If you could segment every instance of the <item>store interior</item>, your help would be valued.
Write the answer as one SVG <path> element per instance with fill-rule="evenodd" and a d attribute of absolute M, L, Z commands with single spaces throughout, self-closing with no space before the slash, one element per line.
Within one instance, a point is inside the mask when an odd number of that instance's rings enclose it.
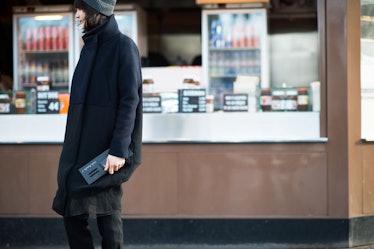
<path fill-rule="evenodd" d="M 267 4 L 238 4 L 234 6 L 227 4 L 197 5 L 195 0 L 171 1 L 118 1 L 116 6 L 127 5 L 135 6 L 142 11 L 137 13 L 138 37 L 133 39 L 137 42 L 142 57 L 143 79 L 153 81 L 150 91 L 143 83 L 143 92 L 152 96 L 146 96 L 146 101 L 153 101 L 148 109 L 143 109 L 144 113 L 157 114 L 213 112 L 248 112 L 252 113 L 270 111 L 293 112 L 309 112 L 305 114 L 284 114 L 278 120 L 285 120 L 284 124 L 290 132 L 283 132 L 284 136 L 296 139 L 304 138 L 313 139 L 320 137 L 319 126 L 319 99 L 313 102 L 312 93 L 311 83 L 320 81 L 319 63 L 320 53 L 319 49 L 320 43 L 316 0 L 272 0 Z M 11 92 L 5 113 L 16 114 L 65 114 L 67 109 L 69 88 L 74 67 L 80 52 L 76 37 L 81 38 L 74 26 L 74 19 L 66 36 L 75 38 L 66 40 L 65 51 L 44 51 L 39 48 L 34 50 L 27 47 L 28 35 L 35 31 L 40 33 L 40 28 L 30 27 L 32 12 L 41 6 L 72 6 L 73 1 L 60 0 L 12 1 L 7 0 L 0 3 L 0 31 L 3 39 L 0 39 L 0 68 L 3 90 Z M 304 115 L 310 116 L 311 134 L 297 134 L 293 128 L 297 123 L 289 124 L 287 115 L 305 120 Z M 210 43 L 212 27 L 215 22 L 221 22 L 221 28 L 224 33 L 214 46 Z M 251 34 L 251 38 L 243 38 L 235 45 L 234 39 L 235 25 L 250 28 L 246 33 Z M 58 91 L 58 98 L 44 100 L 35 95 L 34 91 Z M 191 97 L 184 96 L 183 88 L 203 88 L 203 95 Z M 212 140 L 214 137 L 191 134 L 186 137 L 193 140 Z M 257 117 L 256 115 L 239 116 L 251 119 L 241 121 L 247 124 L 253 119 L 259 121 L 262 117 L 269 118 L 269 115 Z M 35 80 L 38 74 L 46 75 L 48 71 L 48 82 Z M 165 117 L 154 115 L 148 115 L 152 120 L 161 118 L 159 126 L 163 126 Z M 179 130 L 176 136 L 167 137 L 169 141 L 184 139 Z M 232 44 L 221 46 L 227 35 L 232 36 Z M 269 133 L 269 139 L 279 138 L 279 132 Z M 186 117 L 178 115 L 184 125 L 191 116 Z M 221 141 L 237 139 L 225 134 Z M 19 98 L 25 103 L 21 109 L 16 105 Z M 55 55 L 64 59 L 53 60 L 45 59 Z M 261 139 L 252 134 L 244 140 Z M 148 141 L 158 141 L 163 138 L 149 137 Z M 262 89 L 270 89 L 273 93 L 266 94 Z M 304 104 L 298 102 L 299 97 L 306 99 Z M 17 96 L 17 91 L 27 91 L 21 96 Z M 65 77 L 58 81 L 60 70 Z M 210 116 L 210 118 L 227 118 L 224 116 Z M 201 91 L 197 89 L 194 94 L 199 95 Z M 274 100 L 280 95 L 281 101 Z M 239 129 L 238 139 L 242 139 Z M 192 79 L 193 84 L 185 83 Z M 265 101 L 273 97 L 274 101 Z M 38 109 L 41 102 L 43 108 Z M 73 7 L 68 13 L 74 12 Z M 239 44 L 245 40 L 245 45 Z M 68 22 L 66 18 L 65 28 Z M 191 123 L 199 123 L 195 120 Z"/>
<path fill-rule="evenodd" d="M 201 20 L 201 12 L 203 7 L 196 4 L 194 0 L 182 0 L 178 1 L 162 0 L 140 0 L 135 3 L 146 11 L 147 23 L 148 57 L 147 65 L 154 66 L 197 65 L 201 64 Z M 312 82 L 318 73 L 316 59 L 304 57 L 304 63 L 298 63 L 300 56 L 306 55 L 296 53 L 290 54 L 297 46 L 300 51 L 307 47 L 311 48 L 310 43 L 316 48 L 317 30 L 316 0 L 271 0 L 268 6 L 269 13 L 268 28 L 270 47 L 274 56 L 270 58 L 271 70 L 270 75 L 273 79 L 274 83 L 279 85 L 285 82 L 284 75 L 291 76 L 288 72 L 304 70 L 306 79 L 286 79 L 292 82 Z M 14 6 L 72 4 L 69 0 L 6 0 L 0 2 L 0 31 L 2 39 L 0 39 L 0 70 L 2 74 L 12 77 L 13 71 L 12 13 Z M 281 59 L 285 56 L 293 56 L 289 61 L 286 68 Z M 118 0 L 116 4 L 131 4 L 135 1 Z M 312 50 L 310 56 L 317 57 L 317 50 Z M 298 39 L 294 39 L 297 34 L 302 33 Z M 315 64 L 308 64 L 313 60 Z M 304 47 L 299 46 L 304 43 Z"/>

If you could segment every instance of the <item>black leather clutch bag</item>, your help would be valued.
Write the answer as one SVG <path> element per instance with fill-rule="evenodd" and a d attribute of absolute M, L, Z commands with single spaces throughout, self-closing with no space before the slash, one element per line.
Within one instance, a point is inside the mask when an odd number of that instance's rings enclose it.
<path fill-rule="evenodd" d="M 107 173 L 104 169 L 109 150 L 110 149 L 108 149 L 103 152 L 94 158 L 86 164 L 79 168 L 79 171 L 82 175 L 85 180 L 88 184 L 91 184 L 96 181 Z"/>

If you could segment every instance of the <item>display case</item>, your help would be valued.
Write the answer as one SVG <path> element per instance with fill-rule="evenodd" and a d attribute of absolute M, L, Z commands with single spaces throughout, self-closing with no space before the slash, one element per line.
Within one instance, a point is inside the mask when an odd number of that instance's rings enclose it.
<path fill-rule="evenodd" d="M 268 77 L 269 73 L 268 68 L 269 63 L 268 56 L 267 23 L 267 9 L 226 9 L 204 9 L 202 13 L 202 48 L 203 58 L 204 80 L 209 86 L 209 93 L 214 95 L 215 110 L 222 110 L 224 105 L 224 93 L 234 93 L 234 83 L 239 76 L 252 76 L 261 88 L 269 87 L 269 81 Z M 252 86 L 243 86 L 246 88 Z"/>
<path fill-rule="evenodd" d="M 73 13 L 72 6 L 43 6 L 15 7 L 13 16 L 14 62 L 14 90 L 46 90 L 69 91 L 69 83 L 72 77 L 74 63 L 73 34 Z"/>

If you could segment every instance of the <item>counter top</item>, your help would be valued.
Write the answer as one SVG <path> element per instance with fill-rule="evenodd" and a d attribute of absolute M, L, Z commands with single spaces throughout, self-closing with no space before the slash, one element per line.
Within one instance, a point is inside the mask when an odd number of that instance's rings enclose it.
<path fill-rule="evenodd" d="M 326 142 L 328 139 L 320 137 L 320 125 L 319 112 L 264 112 L 248 113 L 238 112 L 232 113 L 219 112 L 215 113 L 197 113 L 185 114 L 181 113 L 165 114 L 144 114 L 143 129 L 143 143 L 252 143 L 289 142 Z M 0 115 L 0 143 L 63 143 L 66 121 L 66 115 Z"/>

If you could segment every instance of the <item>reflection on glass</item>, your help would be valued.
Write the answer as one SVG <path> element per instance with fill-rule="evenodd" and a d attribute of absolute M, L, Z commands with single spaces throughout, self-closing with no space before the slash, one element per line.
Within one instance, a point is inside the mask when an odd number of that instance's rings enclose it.
<path fill-rule="evenodd" d="M 374 0 L 361 0 L 361 120 L 361 137 L 366 140 L 374 141 L 374 117 L 373 113 L 374 107 Z"/>

